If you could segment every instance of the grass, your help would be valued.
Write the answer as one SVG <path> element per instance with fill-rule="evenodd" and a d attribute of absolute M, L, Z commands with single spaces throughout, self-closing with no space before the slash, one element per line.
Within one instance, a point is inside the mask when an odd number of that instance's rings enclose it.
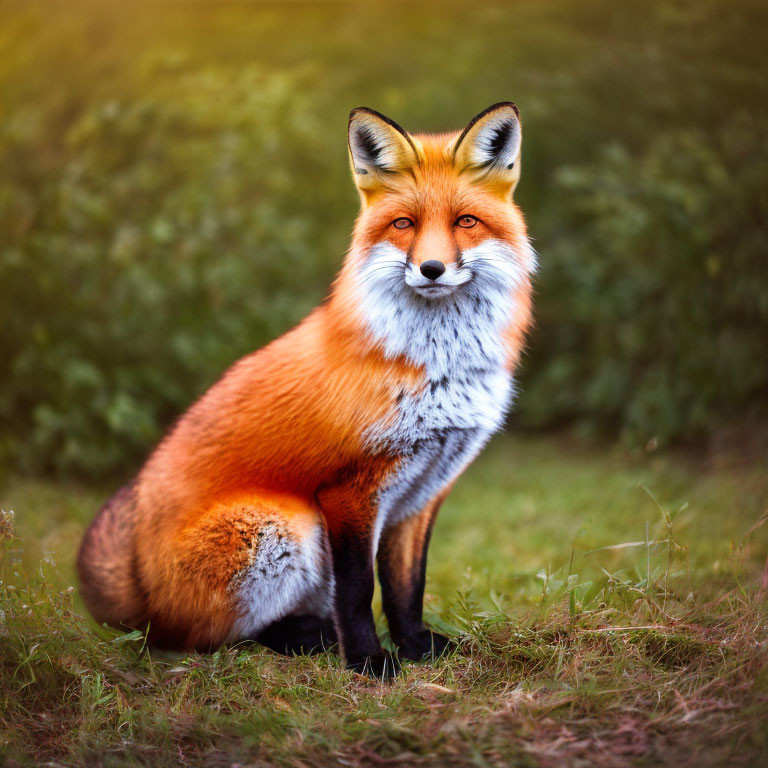
<path fill-rule="evenodd" d="M 432 665 L 409 664 L 396 682 L 386 686 L 345 672 L 335 652 L 309 658 L 282 659 L 255 646 L 230 647 L 210 656 L 161 654 L 145 649 L 142 633 L 119 635 L 85 619 L 75 591 L 72 564 L 80 533 L 107 492 L 13 477 L 0 490 L 0 506 L 15 510 L 15 535 L 7 515 L 0 606 L 0 750 L 6 765 L 287 766 L 529 766 L 756 765 L 768 760 L 768 588 L 763 569 L 768 548 L 768 476 L 760 465 L 668 455 L 632 459 L 617 451 L 592 450 L 566 442 L 502 439 L 497 439 L 460 482 L 441 513 L 431 549 L 426 610 L 432 624 L 457 636 L 458 648 Z"/>

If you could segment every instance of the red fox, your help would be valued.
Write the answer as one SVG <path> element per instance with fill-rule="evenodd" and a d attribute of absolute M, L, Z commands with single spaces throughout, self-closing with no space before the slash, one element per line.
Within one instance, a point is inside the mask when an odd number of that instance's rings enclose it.
<path fill-rule="evenodd" d="M 164 648 L 211 650 L 226 642 L 252 639 L 281 653 L 306 653 L 337 641 L 348 668 L 385 679 L 399 672 L 399 659 L 419 660 L 442 653 L 449 640 L 425 628 L 422 617 L 427 548 L 438 509 L 458 477 L 502 424 L 513 394 L 513 375 L 531 319 L 531 277 L 536 265 L 521 212 L 511 198 L 520 174 L 521 127 L 517 107 L 506 101 L 481 112 L 460 134 L 410 134 L 377 111 L 360 107 L 349 114 L 348 143 L 353 176 L 362 200 L 350 250 L 325 302 L 288 333 L 236 363 L 180 419 L 154 451 L 134 481 L 107 501 L 85 534 L 77 560 L 83 598 L 96 619 L 119 628 L 147 628 L 150 643 Z M 397 657 L 384 652 L 376 634 L 371 605 L 376 561 L 384 608 Z"/>

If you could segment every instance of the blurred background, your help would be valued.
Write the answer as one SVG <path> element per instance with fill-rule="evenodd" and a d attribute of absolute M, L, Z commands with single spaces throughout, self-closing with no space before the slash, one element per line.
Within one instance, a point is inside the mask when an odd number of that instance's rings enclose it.
<path fill-rule="evenodd" d="M 422 763 L 433 748 L 446 765 L 549 762 L 569 748 L 585 765 L 766 763 L 765 631 L 768 566 L 768 5 L 765 0 L 257 1 L 253 0 L 0 0 L 0 755 L 35 755 L 34 765 L 250 765 L 258 750 L 260 764 L 324 765 L 321 750 L 352 765 Z M 433 693 L 414 685 L 364 694 L 327 669 L 238 650 L 174 662 L 143 654 L 140 632 L 117 636 L 83 620 L 73 561 L 84 529 L 108 495 L 131 477 L 168 425 L 236 359 L 282 334 L 322 300 L 343 259 L 358 206 L 346 156 L 347 113 L 356 106 L 375 107 L 411 131 L 462 129 L 475 114 L 502 99 L 518 103 L 523 121 L 522 178 L 516 194 L 540 258 L 535 301 L 536 325 L 518 375 L 520 394 L 506 434 L 496 436 L 445 501 L 430 548 L 425 614 L 433 628 L 474 638 L 473 654 L 426 671 Z"/>
<path fill-rule="evenodd" d="M 411 131 L 457 129 L 494 101 L 512 99 L 519 105 L 524 123 L 523 174 L 517 195 L 541 261 L 536 300 L 537 324 L 520 374 L 521 392 L 511 426 L 520 433 L 567 429 L 593 441 L 620 441 L 629 451 L 650 452 L 675 444 L 702 447 L 759 444 L 768 420 L 768 61 L 765 33 L 768 14 L 764 1 L 519 0 L 504 3 L 222 2 L 91 3 L 80 0 L 12 3 L 1 1 L 0 12 L 0 465 L 7 473 L 40 473 L 109 483 L 129 476 L 169 423 L 235 359 L 287 330 L 323 298 L 343 258 L 358 205 L 345 158 L 348 110 L 361 104 L 382 111 Z"/>

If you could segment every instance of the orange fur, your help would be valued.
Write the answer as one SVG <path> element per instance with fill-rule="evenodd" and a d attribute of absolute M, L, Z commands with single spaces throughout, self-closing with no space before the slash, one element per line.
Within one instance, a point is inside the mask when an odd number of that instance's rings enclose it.
<path fill-rule="evenodd" d="M 470 169 L 458 167 L 454 155 L 457 134 L 417 135 L 401 150 L 405 169 L 379 183 L 368 177 L 350 251 L 327 301 L 290 332 L 233 365 L 218 382 L 189 409 L 151 455 L 130 489 L 130 501 L 120 501 L 111 514 L 122 514 L 123 550 L 109 544 L 104 517 L 96 520 L 83 545 L 78 563 L 87 603 L 98 619 L 137 627 L 149 620 L 158 642 L 187 648 L 216 646 L 228 638 L 238 613 L 231 599 L 231 585 L 249 562 L 250 548 L 265 520 L 280 519 L 289 537 L 302 541 L 314 521 L 321 518 L 331 537 L 368 529 L 376 512 L 372 497 L 384 478 L 397 467 L 398 457 L 371 454 L 365 431 L 391 418 L 401 392 L 417 393 L 427 386 L 423 369 L 404 359 L 388 359 L 372 340 L 361 315 L 356 275 L 367 249 L 386 240 L 408 254 L 416 266 L 430 259 L 455 260 L 458 254 L 492 237 L 513 244 L 525 243 L 526 231 L 522 214 L 511 200 L 510 186 L 495 180 L 485 183 Z M 519 360 L 531 314 L 530 283 L 526 282 L 508 297 L 514 310 L 504 336 L 508 345 L 507 365 L 511 371 Z M 426 539 L 439 502 L 435 500 L 420 518 L 400 524 L 412 541 L 397 557 L 398 579 L 407 582 L 406 567 Z M 470 229 L 455 227 L 456 218 L 469 213 L 482 220 Z M 418 220 L 418 226 L 400 230 L 391 225 L 399 216 Z M 108 578 L 96 566 L 97 562 L 111 563 Z M 92 582 L 104 577 L 100 592 Z M 389 537 L 385 549 L 395 546 Z"/>

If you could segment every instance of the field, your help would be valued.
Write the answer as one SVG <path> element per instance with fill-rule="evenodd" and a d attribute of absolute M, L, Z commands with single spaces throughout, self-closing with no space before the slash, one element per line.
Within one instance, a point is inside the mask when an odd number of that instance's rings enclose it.
<path fill-rule="evenodd" d="M 463 477 L 439 518 L 430 554 L 427 611 L 431 624 L 457 637 L 456 651 L 432 665 L 409 664 L 393 684 L 381 684 L 346 672 L 334 650 L 311 658 L 281 658 L 254 645 L 227 648 L 210 656 L 162 654 L 146 649 L 141 633 L 118 635 L 85 619 L 74 587 L 73 560 L 80 533 L 109 490 L 12 477 L 0 486 L 0 506 L 16 514 L 5 514 L 0 641 L 0 748 L 6 765 L 151 766 L 504 766 L 757 765 L 768 759 L 768 646 L 765 557 L 768 546 L 768 475 L 756 460 L 666 453 L 630 456 L 618 449 L 592 448 L 568 439 L 524 439 L 501 436 Z"/>

